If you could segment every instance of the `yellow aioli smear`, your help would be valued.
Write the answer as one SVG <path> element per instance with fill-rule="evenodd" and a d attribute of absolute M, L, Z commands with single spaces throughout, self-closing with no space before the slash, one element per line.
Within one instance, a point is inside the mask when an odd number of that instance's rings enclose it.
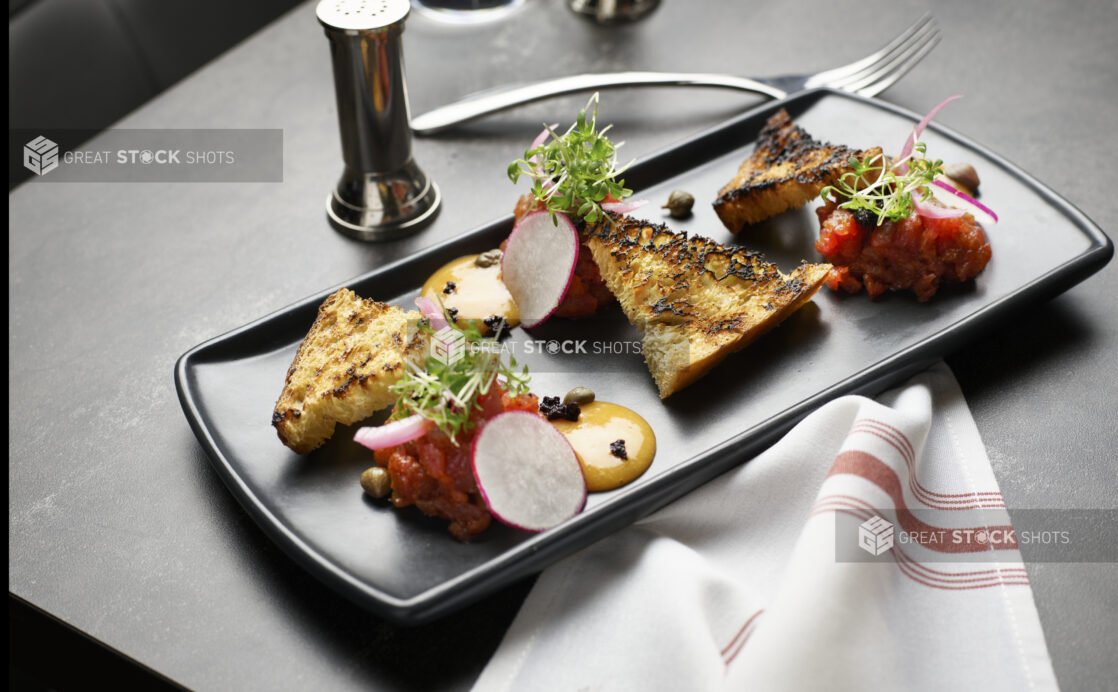
<path fill-rule="evenodd" d="M 611 490 L 622 486 L 634 480 L 646 471 L 655 456 L 656 442 L 652 429 L 644 419 L 628 408 L 608 402 L 595 401 L 581 406 L 581 413 L 577 422 L 558 420 L 552 421 L 553 425 L 566 436 L 576 453 L 583 468 L 588 490 L 592 492 Z M 628 459 L 621 459 L 611 453 L 610 444 L 619 439 L 624 439 Z"/>
<path fill-rule="evenodd" d="M 500 262 L 487 267 L 478 266 L 475 262 L 478 255 L 469 255 L 450 262 L 433 273 L 423 285 L 420 295 L 440 302 L 447 308 L 457 308 L 456 322 L 461 326 L 470 320 L 476 320 L 479 328 L 484 332 L 486 328 L 482 320 L 494 315 L 504 317 L 510 326 L 516 326 L 519 322 L 519 315 L 515 304 L 506 287 L 499 277 Z M 456 286 L 451 293 L 443 293 L 449 281 Z"/>

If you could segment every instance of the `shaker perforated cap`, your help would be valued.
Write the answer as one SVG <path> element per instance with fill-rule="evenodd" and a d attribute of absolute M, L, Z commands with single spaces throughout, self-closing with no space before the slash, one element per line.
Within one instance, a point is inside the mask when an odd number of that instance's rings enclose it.
<path fill-rule="evenodd" d="M 349 31 L 374 31 L 387 28 L 402 22 L 410 13 L 410 0 L 321 0 L 316 9 L 316 15 L 321 24 L 328 28 Z"/>

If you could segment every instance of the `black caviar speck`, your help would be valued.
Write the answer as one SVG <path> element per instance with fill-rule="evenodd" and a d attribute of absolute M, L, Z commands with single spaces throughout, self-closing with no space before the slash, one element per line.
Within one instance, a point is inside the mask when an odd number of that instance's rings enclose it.
<path fill-rule="evenodd" d="M 492 315 L 483 319 L 483 322 L 488 328 L 495 338 L 499 340 L 510 334 L 511 328 L 503 316 L 496 315 Z"/>
<path fill-rule="evenodd" d="M 447 308 L 447 313 L 451 320 L 455 320 L 459 311 L 457 308 L 450 307 L 452 308 Z"/>
<path fill-rule="evenodd" d="M 627 460 L 628 458 L 624 439 L 618 439 L 610 444 L 610 453 L 614 456 L 623 460 Z"/>
<path fill-rule="evenodd" d="M 861 226 L 865 228 L 872 228 L 876 226 L 877 220 L 877 214 L 870 210 L 865 208 L 858 208 L 854 212 L 855 221 Z"/>
<path fill-rule="evenodd" d="M 456 286 L 455 282 L 451 281 L 447 281 L 445 286 L 442 291 L 445 294 L 453 294 L 456 290 Z"/>
<path fill-rule="evenodd" d="M 581 410 L 578 404 L 573 403 L 563 404 L 559 396 L 544 396 L 539 405 L 539 410 L 541 414 L 549 420 L 553 420 L 562 419 L 574 422 L 578 420 Z"/>

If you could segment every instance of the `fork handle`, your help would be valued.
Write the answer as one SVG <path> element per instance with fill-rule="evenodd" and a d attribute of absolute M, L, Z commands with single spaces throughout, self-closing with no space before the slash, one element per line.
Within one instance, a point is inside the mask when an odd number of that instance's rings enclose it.
<path fill-rule="evenodd" d="M 628 72 L 572 75 L 513 87 L 507 87 L 468 96 L 457 102 L 440 107 L 411 119 L 412 132 L 422 135 L 435 133 L 453 126 L 517 106 L 556 96 L 590 90 L 635 86 L 697 86 L 718 87 L 759 93 L 778 99 L 784 98 L 788 93 L 780 89 L 758 81 L 730 75 L 694 73 Z"/>

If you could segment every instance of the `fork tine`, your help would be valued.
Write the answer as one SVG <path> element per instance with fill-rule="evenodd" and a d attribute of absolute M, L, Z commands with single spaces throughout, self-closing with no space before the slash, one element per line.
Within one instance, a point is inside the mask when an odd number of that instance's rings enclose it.
<path fill-rule="evenodd" d="M 828 80 L 827 85 L 831 87 L 852 91 L 863 87 L 887 74 L 930 40 L 935 40 L 939 34 L 938 26 L 934 22 L 924 26 L 907 41 L 862 70 L 839 79 Z"/>
<path fill-rule="evenodd" d="M 849 91 L 853 91 L 865 96 L 872 97 L 885 90 L 905 75 L 929 53 L 940 41 L 938 30 L 931 38 L 902 62 L 894 67 L 888 72 L 884 72 L 877 77 L 869 78 L 859 85 L 850 85 L 843 88 Z"/>
<path fill-rule="evenodd" d="M 845 65 L 817 73 L 810 78 L 806 86 L 810 87 L 824 85 L 860 73 L 900 47 L 904 46 L 921 30 L 928 24 L 935 21 L 931 13 L 925 13 L 922 17 L 887 44 L 877 51 L 861 59 Z"/>
<path fill-rule="evenodd" d="M 875 96 L 891 86 L 904 76 L 932 50 L 939 41 L 938 35 L 935 40 L 929 44 L 916 55 L 898 69 L 897 71 L 878 82 L 856 90 L 856 93 L 869 97 Z"/>

